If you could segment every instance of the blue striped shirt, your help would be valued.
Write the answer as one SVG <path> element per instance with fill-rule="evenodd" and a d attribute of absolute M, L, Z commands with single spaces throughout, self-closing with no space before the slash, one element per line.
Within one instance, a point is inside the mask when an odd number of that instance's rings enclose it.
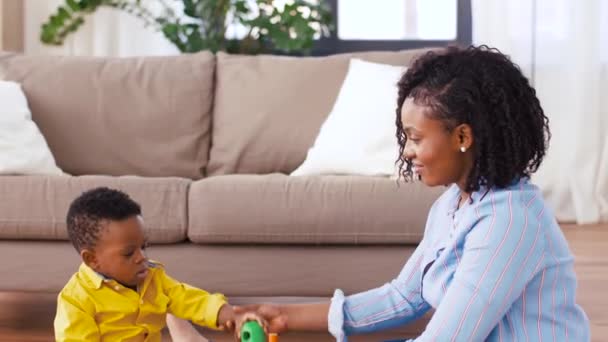
<path fill-rule="evenodd" d="M 438 199 L 430 210 L 423 239 L 396 279 L 378 288 L 346 297 L 339 289 L 335 292 L 329 312 L 329 331 L 340 341 L 347 341 L 346 335 L 377 331 L 405 324 L 419 318 L 431 308 L 436 310 L 422 335 L 415 341 L 590 341 L 589 323 L 584 311 L 575 303 L 576 283 L 572 256 L 564 236 L 551 211 L 546 205 L 538 188 L 524 179 L 504 189 L 482 189 L 472 194 L 470 200 L 457 210 L 460 189 L 454 184 Z"/>

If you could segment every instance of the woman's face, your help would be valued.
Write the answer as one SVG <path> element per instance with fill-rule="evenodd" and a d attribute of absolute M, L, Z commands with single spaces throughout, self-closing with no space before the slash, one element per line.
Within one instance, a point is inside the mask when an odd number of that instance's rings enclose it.
<path fill-rule="evenodd" d="M 472 165 L 472 154 L 470 149 L 472 142 L 472 133 L 469 125 L 464 124 L 450 130 L 446 127 L 445 123 L 437 119 L 434 119 L 429 115 L 431 108 L 415 104 L 412 98 L 407 98 L 401 109 L 401 123 L 407 138 L 403 153 L 405 158 L 410 160 L 415 177 L 420 179 L 423 183 L 429 186 L 448 185 L 456 182 L 462 189 L 466 184 L 467 175 Z M 465 147 L 466 151 L 462 152 L 460 147 Z"/>

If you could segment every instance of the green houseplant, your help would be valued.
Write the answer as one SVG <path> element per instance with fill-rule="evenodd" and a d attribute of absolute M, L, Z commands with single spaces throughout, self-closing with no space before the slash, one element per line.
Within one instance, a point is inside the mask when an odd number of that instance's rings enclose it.
<path fill-rule="evenodd" d="M 309 52 L 316 36 L 328 36 L 333 27 L 333 19 L 327 4 L 320 0 L 288 0 L 284 6 L 275 5 L 273 0 L 65 0 L 65 4 L 60 6 L 41 27 L 40 40 L 44 43 L 54 45 L 62 45 L 67 37 L 78 30 L 84 23 L 86 18 L 102 7 L 108 7 L 127 12 L 142 20 L 146 26 L 158 30 L 182 52 L 194 52 L 205 50 L 250 54 L 274 52 L 292 54 L 292 53 L 305 54 Z M 245 31 L 244 37 L 234 38 L 227 38 L 226 33 L 229 25 L 240 25 Z M 150 9 L 151 3 L 156 6 L 155 12 Z"/>

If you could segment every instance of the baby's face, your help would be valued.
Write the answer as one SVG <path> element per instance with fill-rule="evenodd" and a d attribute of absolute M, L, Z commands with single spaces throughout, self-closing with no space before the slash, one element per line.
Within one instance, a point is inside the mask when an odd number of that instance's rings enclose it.
<path fill-rule="evenodd" d="M 143 220 L 141 216 L 133 216 L 121 221 L 109 221 L 101 232 L 94 250 L 96 259 L 95 271 L 113 279 L 126 286 L 134 287 L 142 283 L 148 274 L 147 259 L 145 254 L 145 250 L 147 242 L 144 234 L 143 225 Z"/>

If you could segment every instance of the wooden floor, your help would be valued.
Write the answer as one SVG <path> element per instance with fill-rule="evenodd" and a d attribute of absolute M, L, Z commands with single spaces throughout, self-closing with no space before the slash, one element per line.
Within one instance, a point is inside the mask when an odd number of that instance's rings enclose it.
<path fill-rule="evenodd" d="M 578 300 L 590 318 L 591 324 L 592 341 L 597 342 L 608 341 L 608 296 L 607 292 L 608 284 L 608 224 L 600 225 L 580 226 L 564 225 L 564 232 L 576 257 L 575 265 L 579 281 Z M 0 341 L 22 342 L 47 341 L 53 341 L 52 323 L 54 312 L 52 305 L 40 305 L 40 303 L 53 303 L 55 294 L 0 293 Z M 294 339 L 280 339 L 290 341 L 305 341 L 310 339 L 302 337 Z M 228 340 L 223 337 L 219 340 Z"/>
<path fill-rule="evenodd" d="M 608 341 L 608 295 L 606 290 L 608 287 L 608 224 L 603 225 L 585 226 L 564 226 L 564 231 L 566 236 L 575 255 L 575 266 L 579 282 L 577 294 L 577 300 L 585 310 L 590 319 L 592 339 L 593 342 L 603 342 Z"/>

